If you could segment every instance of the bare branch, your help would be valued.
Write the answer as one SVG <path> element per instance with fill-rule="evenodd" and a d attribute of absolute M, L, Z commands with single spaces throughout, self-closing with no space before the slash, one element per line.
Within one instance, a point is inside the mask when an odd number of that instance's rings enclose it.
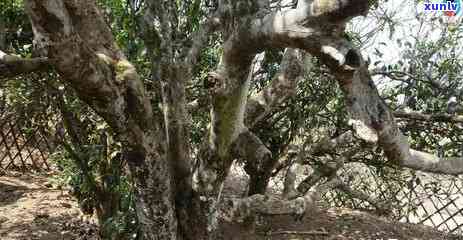
<path fill-rule="evenodd" d="M 390 163 L 399 166 L 409 168 L 415 170 L 432 173 L 442 174 L 455 175 L 463 174 L 463 157 L 439 157 L 435 155 L 420 151 L 410 148 L 408 142 L 406 142 L 406 138 L 399 132 L 396 133 L 401 136 L 400 141 L 389 143 L 394 145 L 394 147 L 399 147 L 401 151 L 408 151 L 408 153 L 405 157 L 398 159 L 391 159 L 391 154 L 386 152 L 386 156 L 391 160 Z M 344 144 L 348 144 L 349 142 L 354 140 L 354 138 L 345 138 Z M 382 148 L 384 143 L 382 141 L 378 143 Z M 352 134 L 350 131 L 345 134 Z"/>
<path fill-rule="evenodd" d="M 36 47 L 47 55 L 51 63 L 63 79 L 73 87 L 81 100 L 85 101 L 108 123 L 123 146 L 123 154 L 128 163 L 131 175 L 134 181 L 134 192 L 136 199 L 137 217 L 143 232 L 143 238 L 150 239 L 175 239 L 177 235 L 177 222 L 173 199 L 173 187 L 171 172 L 171 164 L 164 158 L 161 145 L 158 138 L 160 134 L 154 119 L 153 110 L 150 100 L 145 91 L 143 82 L 140 78 L 135 68 L 126 58 L 116 44 L 111 31 L 99 10 L 95 1 L 91 0 L 26 0 L 25 8 L 30 18 L 34 32 Z"/>
<path fill-rule="evenodd" d="M 310 150 L 305 154 L 310 155 L 320 155 L 320 154 L 332 152 L 334 150 L 349 144 L 354 141 L 354 136 L 351 131 L 348 131 L 334 138 L 325 137 L 322 140 L 310 147 Z"/>
<path fill-rule="evenodd" d="M 425 80 L 421 79 L 414 75 L 407 72 L 394 70 L 395 71 L 384 71 L 376 70 L 371 73 L 372 76 L 377 75 L 382 75 L 387 77 L 393 80 L 401 81 L 406 83 L 411 84 L 411 81 L 409 80 L 404 79 L 404 77 L 417 81 L 425 82 L 428 83 L 433 87 L 437 89 L 442 90 L 446 88 L 440 83 L 429 76 L 425 74 Z"/>
<path fill-rule="evenodd" d="M 287 49 L 284 54 L 282 61 L 280 65 L 280 70 L 273 79 L 271 83 L 261 91 L 255 95 L 249 98 L 246 110 L 246 126 L 251 127 L 253 126 L 272 111 L 275 107 L 280 106 L 283 102 L 296 93 L 296 87 L 297 83 L 302 77 L 302 57 L 298 50 L 292 49 Z"/>
<path fill-rule="evenodd" d="M 0 79 L 5 78 L 14 77 L 18 75 L 23 74 L 39 71 L 48 71 L 51 67 L 49 63 L 48 58 L 35 58 L 27 59 L 12 55 L 7 54 L 0 50 Z"/>
<path fill-rule="evenodd" d="M 249 195 L 258 194 L 264 194 L 267 186 L 267 180 L 270 178 L 272 170 L 274 167 L 277 158 L 273 158 L 271 152 L 262 142 L 259 138 L 249 131 L 245 131 L 239 135 L 235 142 L 233 148 L 234 156 L 245 161 L 245 166 L 244 168 L 246 172 L 250 177 L 250 180 L 248 192 Z"/>
<path fill-rule="evenodd" d="M 331 189 L 335 187 L 339 184 L 338 179 L 335 178 L 316 187 L 315 191 L 309 193 L 309 194 L 289 200 L 276 196 L 268 196 L 257 194 L 246 198 L 232 199 L 225 199 L 224 207 L 222 207 L 221 212 L 224 220 L 229 222 L 234 221 L 240 222 L 250 216 L 253 216 L 258 214 L 263 215 L 292 215 L 297 217 L 301 217 L 305 213 L 311 209 L 314 209 L 317 205 L 316 203 L 320 196 L 321 196 Z"/>
<path fill-rule="evenodd" d="M 447 114 L 446 113 L 432 114 L 426 114 L 414 111 L 396 111 L 393 113 L 395 117 L 400 118 L 411 120 L 423 121 L 428 122 L 438 122 L 457 123 L 463 123 L 463 116 Z"/>
<path fill-rule="evenodd" d="M 62 77 L 72 85 L 80 97 L 94 109 L 117 131 L 123 131 L 126 126 L 125 122 L 128 118 L 127 113 L 143 113 L 137 119 L 141 125 L 151 125 L 152 109 L 148 100 L 145 96 L 144 88 L 133 65 L 129 63 L 115 43 L 111 32 L 93 1 L 59 1 L 45 2 L 30 0 L 25 2 L 25 6 L 32 23 L 36 42 L 36 47 L 47 55 L 51 63 Z M 130 99 L 131 108 L 124 109 L 129 105 L 127 99 Z"/>
<path fill-rule="evenodd" d="M 355 1 L 351 0 L 339 1 L 307 1 L 299 1 L 296 9 L 272 12 L 262 17 L 257 14 L 242 15 L 229 21 L 237 21 L 232 24 L 223 23 L 240 27 L 225 35 L 227 39 L 223 46 L 224 52 L 219 66 L 216 71 L 209 75 L 208 84 L 212 98 L 212 124 L 209 142 L 213 144 L 211 148 L 219 157 L 214 159 L 221 159 L 225 174 L 231 162 L 229 155 L 230 147 L 244 129 L 244 119 L 249 83 L 250 66 L 255 55 L 267 48 L 286 47 L 301 48 L 324 59 L 327 63 L 350 71 L 360 65 L 359 55 L 355 49 L 342 38 L 345 22 L 358 15 L 365 14 L 369 7 L 369 0 Z"/>
<path fill-rule="evenodd" d="M 456 175 L 463 174 L 463 157 L 439 157 L 435 155 L 413 149 L 409 149 L 409 156 L 406 158 L 400 159 L 400 162 L 397 163 L 398 165 L 416 170 L 433 173 L 441 174 Z M 408 146 L 408 142 L 407 144 L 399 144 L 404 152 Z"/>
<path fill-rule="evenodd" d="M 314 207 L 315 203 L 314 198 L 310 196 L 304 197 L 300 197 L 293 200 L 287 200 L 279 198 L 275 196 L 255 195 L 249 197 L 240 199 L 233 199 L 228 202 L 229 211 L 227 215 L 231 217 L 228 218 L 234 220 L 240 219 L 244 219 L 252 215 L 258 214 L 269 215 L 292 215 L 296 214 L 301 215 L 310 207 Z"/>
<path fill-rule="evenodd" d="M 380 97 L 376 87 L 367 69 L 361 59 L 362 66 L 354 71 L 349 72 L 333 65 L 329 65 L 336 76 L 344 94 L 347 109 L 351 118 L 350 123 L 353 127 L 356 135 L 368 142 L 375 143 L 382 147 L 387 158 L 393 163 L 397 165 L 428 172 L 457 175 L 463 173 L 463 158 L 440 158 L 434 155 L 422 152 L 411 149 L 406 137 L 402 135 L 392 114 L 388 107 Z"/>
<path fill-rule="evenodd" d="M 378 212 L 379 213 L 383 214 L 387 214 L 389 208 L 390 207 L 385 204 L 361 191 L 357 190 L 351 188 L 351 186 L 347 184 L 340 179 L 338 177 L 338 185 L 335 187 L 349 195 L 353 198 L 365 201 L 369 203 L 374 207 L 375 207 Z"/>

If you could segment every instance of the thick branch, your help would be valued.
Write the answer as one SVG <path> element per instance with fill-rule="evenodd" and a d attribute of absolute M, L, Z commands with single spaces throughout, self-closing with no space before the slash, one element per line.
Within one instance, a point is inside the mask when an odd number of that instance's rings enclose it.
<path fill-rule="evenodd" d="M 297 25 L 301 23 L 320 22 L 334 23 L 345 22 L 356 16 L 363 15 L 367 13 L 370 4 L 368 0 L 340 0 L 342 1 L 334 0 L 299 0 L 296 9 L 289 10 L 283 14 L 288 25 Z"/>
<path fill-rule="evenodd" d="M 342 35 L 345 21 L 359 14 L 363 14 L 368 7 L 368 1 L 300 1 L 297 8 L 282 12 L 274 12 L 261 19 L 246 19 L 252 16 L 242 17 L 239 29 L 232 34 L 224 45 L 224 51 L 220 71 L 211 78 L 211 85 L 215 86 L 213 90 L 214 122 L 212 132 L 220 133 L 216 136 L 212 135 L 212 142 L 216 143 L 219 155 L 225 156 L 231 144 L 236 138 L 240 132 L 242 121 L 242 109 L 246 102 L 242 95 L 247 93 L 248 82 L 244 80 L 249 72 L 249 66 L 254 55 L 266 48 L 277 47 L 290 47 L 301 48 L 323 58 L 332 65 L 340 66 L 344 69 L 353 69 L 360 64 L 357 52 L 343 40 L 335 36 Z M 285 98 L 288 93 L 284 92 L 271 93 L 264 91 L 256 100 L 249 105 L 250 120 L 246 121 L 252 125 L 268 111 L 272 105 L 278 104 L 281 98 Z M 298 76 L 299 70 L 292 65 L 281 76 L 290 78 Z M 280 82 L 276 80 L 269 90 L 273 90 L 280 84 L 288 80 L 282 78 Z M 293 63 L 290 54 L 288 54 L 288 64 Z M 325 26 L 320 25 L 321 19 L 325 20 Z M 260 107 L 262 111 L 256 111 Z"/>
<path fill-rule="evenodd" d="M 249 195 L 258 194 L 265 194 L 266 189 L 268 181 L 271 175 L 276 159 L 272 157 L 272 153 L 262 142 L 259 138 L 249 131 L 244 131 L 246 132 L 241 133 L 234 143 L 233 148 L 234 152 L 233 156 L 246 162 L 244 168 L 246 172 L 250 177 L 250 180 L 248 192 Z"/>
<path fill-rule="evenodd" d="M 356 134 L 364 140 L 375 143 L 382 147 L 388 159 L 392 162 L 398 165 L 418 170 L 436 173 L 453 174 L 458 174 L 463 173 L 463 159 L 459 158 L 442 158 L 426 153 L 411 149 L 405 136 L 403 136 L 398 127 L 389 108 L 380 97 L 376 88 L 366 67 L 363 65 L 355 71 L 351 72 L 342 70 L 331 65 L 331 69 L 337 77 L 345 96 L 347 108 L 351 118 L 350 122 L 354 129 Z"/>
<path fill-rule="evenodd" d="M 262 164 L 265 160 L 267 158 L 271 157 L 271 153 L 266 146 L 262 143 L 260 139 L 251 132 L 249 131 L 245 131 L 240 134 L 236 141 L 235 140 L 233 149 L 235 150 L 236 156 L 240 158 L 245 159 L 253 164 L 257 166 Z"/>
<path fill-rule="evenodd" d="M 88 0 L 84 1 L 39 1 L 31 0 L 25 2 L 25 6 L 32 23 L 36 42 L 36 47 L 48 55 L 49 60 L 63 78 L 72 84 L 81 99 L 87 103 L 106 120 L 115 131 L 124 131 L 127 125 L 126 121 L 135 115 L 139 115 L 134 121 L 141 125 L 151 125 L 152 109 L 147 98 L 145 98 L 143 86 L 134 68 L 125 58 L 115 43 L 111 32 L 93 1 Z"/>
<path fill-rule="evenodd" d="M 310 147 L 309 151 L 305 154 L 312 155 L 318 155 L 335 151 L 335 150 L 348 144 L 354 141 L 354 137 L 352 133 L 353 132 L 348 131 L 334 138 L 325 137 L 319 142 Z"/>
<path fill-rule="evenodd" d="M 246 129 L 244 122 L 244 114 L 246 109 L 249 84 L 249 78 L 250 66 L 255 55 L 266 48 L 283 47 L 301 48 L 317 56 L 321 56 L 330 64 L 349 70 L 354 69 L 359 66 L 360 62 L 357 52 L 343 40 L 339 38 L 343 33 L 344 23 L 353 17 L 365 13 L 369 6 L 368 0 L 355 1 L 351 0 L 313 1 L 299 1 L 298 8 L 282 12 L 273 12 L 262 18 L 257 14 L 244 15 L 231 20 L 232 22 L 224 23 L 225 26 L 236 26 L 224 34 L 227 39 L 223 46 L 224 51 L 218 69 L 209 75 L 206 84 L 212 97 L 211 128 L 208 151 L 202 151 L 203 171 L 200 182 L 204 183 L 202 188 L 207 191 L 211 188 L 218 193 L 220 184 L 224 179 L 233 160 L 230 155 L 231 146 Z M 250 206 L 249 202 L 244 202 L 238 206 Z M 257 198 L 250 201 L 261 201 L 266 199 Z M 265 208 L 257 211 L 266 212 Z M 284 209 L 289 210 L 282 205 L 280 209 Z M 338 48 L 341 44 L 345 48 Z M 213 210 L 211 216 L 215 215 Z"/>
<path fill-rule="evenodd" d="M 212 103 L 210 132 L 208 141 L 203 144 L 200 155 L 201 167 L 201 171 L 198 176 L 199 190 L 204 194 L 212 191 L 217 193 L 221 183 L 225 178 L 233 160 L 230 154 L 232 145 L 241 133 L 248 131 L 244 125 L 244 114 L 246 105 L 249 86 L 251 64 L 255 54 L 246 52 L 241 52 L 239 45 L 246 44 L 232 37 L 224 43 L 224 52 L 221 59 L 221 62 L 215 72 L 211 72 L 205 82 L 205 86 L 209 91 Z"/>
<path fill-rule="evenodd" d="M 283 102 L 296 93 L 296 87 L 297 83 L 302 77 L 302 63 L 301 54 L 296 49 L 287 49 L 284 54 L 280 67 L 280 71 L 275 76 L 270 84 L 261 91 L 249 99 L 246 109 L 246 126 L 251 128 L 253 126 L 272 111 L 276 107 L 282 104 Z"/>
<path fill-rule="evenodd" d="M 400 159 L 400 162 L 397 163 L 398 165 L 416 170 L 433 173 L 442 174 L 456 175 L 463 174 L 463 157 L 439 157 L 435 155 L 420 151 L 415 150 L 408 147 L 408 143 L 404 143 L 396 142 L 394 147 L 399 147 L 402 149 L 399 151 L 404 151 L 409 150 L 409 155 L 405 158 Z"/>
<path fill-rule="evenodd" d="M 245 219 L 251 216 L 260 215 L 292 215 L 300 218 L 306 212 L 316 207 L 316 203 L 319 198 L 329 190 L 339 185 L 335 178 L 318 186 L 315 191 L 309 193 L 309 194 L 290 200 L 285 199 L 275 196 L 267 196 L 258 194 L 250 196 L 246 198 L 234 199 L 226 199 L 224 205 L 221 210 L 222 214 L 224 220 L 229 222 L 234 221 L 242 222 Z"/>
<path fill-rule="evenodd" d="M 463 157 L 450 157 L 446 158 L 420 151 L 410 148 L 408 142 L 403 141 L 399 142 L 390 143 L 397 147 L 401 148 L 400 151 L 409 151 L 405 158 L 402 158 L 395 161 L 390 161 L 392 164 L 403 167 L 409 168 L 415 170 L 432 173 L 443 174 L 456 175 L 463 174 Z M 345 137 L 329 140 L 332 142 L 338 142 L 339 144 L 346 145 L 352 143 L 355 139 L 350 131 L 340 135 Z M 328 148 L 334 151 L 338 144 L 335 144 Z M 397 132 L 401 137 L 402 141 L 406 138 L 399 132 Z M 390 153 L 389 156 L 386 152 L 386 157 L 390 158 Z M 327 144 L 322 144 L 325 146 L 330 146 Z"/>
<path fill-rule="evenodd" d="M 280 72 L 275 77 L 270 85 L 254 96 L 249 99 L 246 106 L 245 121 L 247 126 L 252 126 L 264 117 L 274 108 L 279 105 L 295 93 L 296 82 L 301 78 L 302 66 L 301 56 L 297 50 L 287 49 L 282 60 Z M 258 137 L 245 129 L 234 142 L 235 156 L 242 159 L 246 162 L 245 170 L 251 177 L 248 194 L 265 193 L 267 183 L 277 159 L 272 158 L 271 153 Z"/>
<path fill-rule="evenodd" d="M 393 113 L 395 117 L 400 118 L 412 120 L 422 121 L 429 122 L 438 122 L 457 123 L 463 123 L 463 116 L 448 114 L 444 113 L 436 114 L 426 114 L 414 111 L 396 111 Z"/>
<path fill-rule="evenodd" d="M 222 159 L 221 163 L 214 165 L 226 173 L 231 161 L 227 159 L 231 145 L 244 129 L 244 114 L 249 83 L 248 76 L 252 60 L 256 54 L 266 48 L 277 47 L 297 47 L 322 56 L 331 64 L 341 66 L 345 69 L 353 69 L 360 64 L 357 52 L 343 40 L 338 38 L 343 32 L 345 22 L 355 16 L 365 13 L 369 6 L 368 0 L 357 1 L 348 0 L 340 1 L 320 1 L 300 1 L 297 8 L 282 12 L 273 12 L 262 18 L 255 19 L 256 15 L 250 15 L 237 19 L 235 25 L 239 27 L 229 34 L 224 46 L 224 52 L 219 67 L 216 72 L 210 74 L 208 85 L 211 91 L 213 107 L 212 112 L 212 126 L 210 140 L 213 149 L 219 156 L 214 159 Z M 343 49 L 338 47 L 344 45 Z"/>
<path fill-rule="evenodd" d="M 157 138 L 158 134 L 150 100 L 146 94 L 143 83 L 136 71 L 135 67 L 128 61 L 116 45 L 110 29 L 93 0 L 27 0 L 24 5 L 31 20 L 34 32 L 36 47 L 47 55 L 51 63 L 63 79 L 72 85 L 81 100 L 89 104 L 111 127 L 123 145 L 124 157 L 127 161 L 134 181 L 134 188 L 136 199 L 137 216 L 145 239 L 176 239 L 177 224 L 172 199 L 171 165 L 161 155 L 162 146 Z"/>
<path fill-rule="evenodd" d="M 247 24 L 242 24 L 242 32 L 246 34 L 241 38 L 248 38 L 246 48 L 247 51 L 261 51 L 262 49 L 276 47 L 290 47 L 303 49 L 315 55 L 327 55 L 334 64 L 355 67 L 359 64 L 353 53 L 351 53 L 352 48 L 340 49 L 332 46 L 339 44 L 339 39 L 344 33 L 345 23 L 353 17 L 360 15 L 365 14 L 369 6 L 369 0 L 363 0 L 359 1 L 345 0 L 341 1 L 333 0 L 306 1 L 299 1 L 298 8 L 285 11 L 277 11 L 269 14 L 262 18 L 254 19 Z"/>
<path fill-rule="evenodd" d="M 21 74 L 29 73 L 37 71 L 46 71 L 50 69 L 50 65 L 47 58 L 35 58 L 27 59 L 19 57 L 14 55 L 10 55 L 5 53 L 0 50 L 0 79 L 5 78 L 14 77 Z"/>
<path fill-rule="evenodd" d="M 258 195 L 254 195 L 249 197 L 241 199 L 236 199 L 228 201 L 228 211 L 227 213 L 228 219 L 237 220 L 242 220 L 250 216 L 258 214 L 267 215 L 301 215 L 305 213 L 307 209 L 311 208 L 315 206 L 315 202 L 313 197 L 309 196 L 304 197 L 300 197 L 293 200 L 287 200 L 272 196 Z"/>

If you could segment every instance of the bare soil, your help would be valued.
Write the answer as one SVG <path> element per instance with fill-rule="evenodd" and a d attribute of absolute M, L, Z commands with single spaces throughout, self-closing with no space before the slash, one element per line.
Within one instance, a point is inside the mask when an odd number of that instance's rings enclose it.
<path fill-rule="evenodd" d="M 0 177 L 0 240 L 35 240 L 88 239 L 88 240 L 97 239 L 96 229 L 96 225 L 89 219 L 80 212 L 77 202 L 65 191 L 54 188 L 49 182 L 49 175 L 39 175 L 23 174 L 10 172 Z"/>
<path fill-rule="evenodd" d="M 92 240 L 97 239 L 97 228 L 93 220 L 83 215 L 79 209 L 75 200 L 65 191 L 60 190 L 50 184 L 48 175 L 38 175 L 11 173 L 4 173 L 0 178 L 0 240 L 52 240 L 65 239 Z M 392 239 L 403 240 L 463 240 L 463 236 L 454 236 L 443 233 L 426 226 L 398 223 L 363 212 L 355 211 L 348 209 L 330 209 L 323 208 L 306 213 L 302 220 L 298 221 L 292 216 L 263 217 L 255 219 L 256 224 L 245 223 L 223 224 L 221 232 L 224 239 L 231 240 L 318 240 L 386 240 Z"/>
<path fill-rule="evenodd" d="M 224 239 L 229 240 L 317 240 L 390 240 L 394 239 L 399 240 L 463 240 L 463 236 L 450 235 L 437 231 L 430 227 L 419 225 L 392 222 L 386 219 L 368 213 L 347 209 L 337 208 L 335 209 L 318 209 L 306 214 L 304 218 L 299 221 L 290 216 L 285 216 L 271 217 L 258 220 L 256 225 L 252 226 L 248 223 L 232 225 L 225 225 L 223 231 Z"/>

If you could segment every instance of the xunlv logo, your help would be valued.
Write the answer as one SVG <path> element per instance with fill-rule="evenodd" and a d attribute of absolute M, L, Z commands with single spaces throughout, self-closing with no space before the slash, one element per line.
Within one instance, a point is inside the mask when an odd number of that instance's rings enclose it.
<path fill-rule="evenodd" d="M 449 16 L 453 16 L 457 15 L 460 11 L 461 5 L 461 0 L 452 0 L 454 1 L 446 0 L 448 1 L 440 2 L 425 2 L 424 5 L 424 11 L 427 12 L 442 12 L 446 15 Z"/>

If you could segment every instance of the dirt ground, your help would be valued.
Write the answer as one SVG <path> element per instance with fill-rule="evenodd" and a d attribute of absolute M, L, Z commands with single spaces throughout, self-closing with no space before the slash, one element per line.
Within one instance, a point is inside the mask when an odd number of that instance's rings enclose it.
<path fill-rule="evenodd" d="M 367 213 L 337 208 L 339 209 L 322 209 L 306 214 L 305 218 L 301 221 L 297 221 L 291 217 L 275 217 L 268 219 L 257 221 L 261 223 L 253 229 L 249 231 L 243 231 L 243 225 L 225 226 L 223 230 L 224 239 L 229 240 L 394 240 L 463 240 L 463 236 L 454 236 L 443 233 L 426 226 L 391 222 L 387 220 Z"/>
<path fill-rule="evenodd" d="M 13 173 L 8 173 L 0 177 L 0 240 L 36 240 L 81 239 L 96 239 L 96 227 L 91 220 L 87 220 L 81 213 L 76 202 L 66 191 L 62 191 L 53 187 L 49 182 L 49 175 L 37 175 Z"/>
<path fill-rule="evenodd" d="M 51 240 L 66 239 L 90 240 L 97 239 L 96 226 L 92 220 L 82 215 L 75 200 L 65 191 L 61 190 L 50 184 L 49 175 L 37 175 L 8 173 L 0 177 L 0 240 Z M 269 239 L 280 240 L 386 240 L 394 239 L 401 240 L 463 240 L 463 236 L 452 236 L 436 231 L 431 228 L 423 226 L 391 222 L 385 219 L 361 212 L 347 209 L 322 209 L 307 213 L 301 221 L 297 221 L 291 216 L 265 218 L 257 219 L 257 224 L 253 227 L 249 224 L 228 224 L 222 226 L 222 234 L 224 239 L 231 240 L 265 240 Z"/>

